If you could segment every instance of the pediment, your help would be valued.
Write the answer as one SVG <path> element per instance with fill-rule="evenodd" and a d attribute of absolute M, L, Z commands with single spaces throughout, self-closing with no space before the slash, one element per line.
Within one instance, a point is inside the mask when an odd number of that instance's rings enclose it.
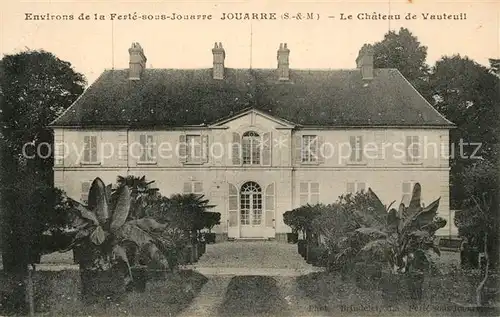
<path fill-rule="evenodd" d="M 277 129 L 291 129 L 295 127 L 295 124 L 284 119 L 276 117 L 263 111 L 251 108 L 221 119 L 208 127 L 215 128 L 223 128 L 236 125 L 249 125 L 247 126 L 260 125 L 271 126 Z"/>

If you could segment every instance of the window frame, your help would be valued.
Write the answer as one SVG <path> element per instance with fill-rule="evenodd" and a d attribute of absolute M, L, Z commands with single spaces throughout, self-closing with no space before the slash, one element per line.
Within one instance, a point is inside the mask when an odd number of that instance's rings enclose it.
<path fill-rule="evenodd" d="M 319 203 L 320 201 L 320 184 L 319 182 L 309 181 L 302 181 L 300 182 L 299 183 L 299 206 L 302 206 L 307 204 L 314 205 Z M 304 184 L 307 184 L 307 191 L 303 191 L 302 188 Z M 313 191 L 313 185 L 317 186 L 317 191 Z M 304 197 L 306 197 L 306 202 L 302 204 L 303 198 Z"/>
<path fill-rule="evenodd" d="M 366 193 L 368 189 L 368 185 L 366 181 L 362 181 L 355 180 L 351 181 L 347 181 L 346 184 L 346 193 L 349 194 L 356 194 L 360 192 L 361 192 L 362 189 L 364 193 Z M 353 191 L 349 191 L 349 186 L 351 183 L 353 187 Z M 359 188 L 361 183 L 362 185 L 363 183 L 363 188 L 361 189 Z"/>
<path fill-rule="evenodd" d="M 350 153 L 349 157 L 348 164 L 365 164 L 365 160 L 363 150 L 363 135 L 350 135 L 349 137 Z M 351 144 L 353 139 L 355 144 Z"/>
<path fill-rule="evenodd" d="M 413 189 L 416 183 L 420 183 L 419 181 L 413 180 L 405 180 L 402 182 L 401 193 L 401 198 L 402 196 L 401 203 L 405 203 L 405 208 L 406 206 L 407 208 L 411 201 L 411 197 L 413 192 Z M 405 184 L 409 184 L 409 191 L 405 193 L 404 189 L 405 185 Z M 421 199 L 421 204 L 424 204 L 423 194 L 421 191 L 420 201 Z"/>
<path fill-rule="evenodd" d="M 422 146 L 420 142 L 420 136 L 418 135 L 405 135 L 405 154 L 404 163 L 407 164 L 421 164 L 421 150 Z M 414 154 L 415 150 L 417 154 L 417 155 Z M 409 155 L 411 152 L 412 156 Z M 410 149 L 410 145 L 412 146 Z M 416 138 L 416 143 L 415 141 Z"/>
<path fill-rule="evenodd" d="M 262 165 L 263 140 L 263 136 L 255 131 L 251 130 L 243 133 L 241 137 L 241 159 L 242 165 L 251 166 L 258 166 Z M 249 154 L 249 156 L 245 156 L 245 154 Z M 245 161 L 248 157 L 249 161 Z M 249 143 L 245 142 L 249 140 Z"/>
<path fill-rule="evenodd" d="M 198 180 L 191 180 L 183 183 L 183 193 L 186 194 L 204 195 L 203 184 L 203 182 Z M 201 189 L 200 191 L 196 191 L 196 184 L 200 184 Z M 186 186 L 188 183 L 190 188 L 188 192 L 186 189 Z"/>
<path fill-rule="evenodd" d="M 83 137 L 83 154 L 81 159 L 80 164 L 85 165 L 98 165 L 102 163 L 99 160 L 99 152 L 98 154 L 99 142 L 98 136 L 95 132 L 90 134 L 85 134 Z M 92 146 L 92 143 L 94 143 L 95 147 L 93 150 Z M 86 159 L 87 154 L 85 153 L 88 152 L 88 159 Z M 96 141 L 92 142 L 92 140 L 93 139 Z M 89 141 L 88 143 L 87 141 L 87 137 Z M 94 158 L 95 160 L 92 159 Z"/>
<path fill-rule="evenodd" d="M 156 138 L 154 134 L 150 133 L 141 133 L 139 136 L 139 142 L 141 149 L 141 155 L 137 163 L 140 164 L 156 164 L 157 160 L 156 154 L 155 151 Z M 143 145 L 142 141 L 142 137 L 144 137 L 144 139 L 145 143 Z"/>
<path fill-rule="evenodd" d="M 306 134 L 301 136 L 301 164 L 318 164 L 319 162 L 318 156 L 319 146 L 319 139 L 318 135 Z M 314 146 L 314 151 L 311 151 L 311 144 L 315 145 Z M 308 142 L 305 141 L 308 140 Z"/>
<path fill-rule="evenodd" d="M 188 164 L 201 164 L 203 161 L 203 153 L 202 134 L 187 133 L 185 134 L 186 154 L 185 163 Z M 196 153 L 196 146 L 200 147 L 199 148 L 199 155 L 197 158 Z M 195 139 L 195 141 L 194 142 L 190 142 L 190 138 L 191 138 Z M 198 140 L 197 139 L 198 144 L 196 144 L 196 140 L 197 138 Z M 193 153 L 196 156 L 192 156 Z"/>

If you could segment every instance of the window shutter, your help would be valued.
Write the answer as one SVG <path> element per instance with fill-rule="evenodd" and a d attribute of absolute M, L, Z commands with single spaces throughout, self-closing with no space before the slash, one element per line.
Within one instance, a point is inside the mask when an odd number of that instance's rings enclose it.
<path fill-rule="evenodd" d="M 140 162 L 144 162 L 146 161 L 147 145 L 146 135 L 145 134 L 141 134 L 139 139 L 141 148 Z"/>
<path fill-rule="evenodd" d="M 266 166 L 270 166 L 272 161 L 272 156 L 271 154 L 272 150 L 272 146 L 271 142 L 272 142 L 271 132 L 263 133 L 262 157 L 262 164 Z"/>
<path fill-rule="evenodd" d="M 363 182 L 359 182 L 357 185 L 357 190 L 358 192 L 362 191 L 365 192 L 366 190 L 366 184 Z"/>
<path fill-rule="evenodd" d="M 313 204 L 318 204 L 319 202 L 319 193 L 320 195 L 319 188 L 319 183 L 315 182 L 311 182 L 313 183 L 310 183 L 310 203 Z"/>
<path fill-rule="evenodd" d="M 91 148 L 90 146 L 91 152 L 91 161 L 93 162 L 97 162 L 97 136 L 92 136 L 90 137 L 91 143 Z"/>
<path fill-rule="evenodd" d="M 411 145 L 412 140 L 411 136 L 406 136 L 405 139 L 406 156 L 406 160 L 407 162 L 411 162 L 412 161 L 411 154 L 410 143 Z"/>
<path fill-rule="evenodd" d="M 449 150 L 449 136 L 447 135 L 441 135 L 440 138 L 440 165 L 443 166 L 448 166 L 449 162 L 450 155 Z"/>
<path fill-rule="evenodd" d="M 64 138 L 63 134 L 61 130 L 58 129 L 54 131 L 54 165 L 63 165 L 64 163 Z"/>
<path fill-rule="evenodd" d="M 84 136 L 84 146 L 83 161 L 85 162 L 89 162 L 90 160 L 90 136 Z"/>
<path fill-rule="evenodd" d="M 386 136 L 385 131 L 375 131 L 374 134 L 374 138 L 377 149 L 375 160 L 384 160 L 384 150 L 383 148 L 385 144 L 386 140 Z"/>
<path fill-rule="evenodd" d="M 355 136 L 351 136 L 349 137 L 350 147 L 350 161 L 352 162 L 356 161 L 356 138 Z"/>
<path fill-rule="evenodd" d="M 201 182 L 194 182 L 193 188 L 194 186 L 193 192 L 197 194 L 203 194 L 203 183 Z"/>
<path fill-rule="evenodd" d="M 233 185 L 229 183 L 228 194 L 229 192 L 228 201 L 228 215 L 229 227 L 234 227 L 238 226 L 238 193 L 237 188 Z"/>
<path fill-rule="evenodd" d="M 82 204 L 87 205 L 88 201 L 88 196 L 91 184 L 91 182 L 89 181 L 83 181 L 81 184 L 81 199 Z"/>
<path fill-rule="evenodd" d="M 364 159 L 364 149 L 363 138 L 364 137 L 360 136 L 357 138 L 359 139 L 358 150 L 359 152 L 358 161 L 363 161 Z"/>
<path fill-rule="evenodd" d="M 420 145 L 419 136 L 414 136 L 413 139 L 413 144 L 412 148 L 413 160 L 414 162 L 418 162 L 420 159 Z"/>
<path fill-rule="evenodd" d="M 325 155 L 324 140 L 324 136 L 320 136 L 322 135 L 318 136 L 317 135 L 316 143 L 317 141 L 316 150 L 317 160 L 318 164 L 324 164 L 325 160 Z"/>
<path fill-rule="evenodd" d="M 300 184 L 299 197 L 299 202 L 300 206 L 306 205 L 309 201 L 309 183 L 305 182 L 301 182 Z"/>
<path fill-rule="evenodd" d="M 179 137 L 179 161 L 182 162 L 186 162 L 187 158 L 187 149 L 186 140 L 186 136 L 185 134 L 181 134 Z"/>
<path fill-rule="evenodd" d="M 149 161 L 154 161 L 155 159 L 155 144 L 154 135 L 151 134 L 146 136 L 146 147 L 147 151 L 146 160 Z"/>
<path fill-rule="evenodd" d="M 355 191 L 355 186 L 354 182 L 347 182 L 347 186 L 346 189 L 347 193 L 354 193 Z"/>
<path fill-rule="evenodd" d="M 235 165 L 241 165 L 241 141 L 240 134 L 236 132 L 232 132 L 232 164 Z"/>
<path fill-rule="evenodd" d="M 207 163 L 209 160 L 209 152 L 208 135 L 203 135 L 201 136 L 202 146 L 202 161 L 203 163 Z"/>
<path fill-rule="evenodd" d="M 275 187 L 274 183 L 267 185 L 265 196 L 265 206 L 266 210 L 265 219 L 265 226 L 268 227 L 273 227 L 274 225 L 275 213 Z"/>
<path fill-rule="evenodd" d="M 186 194 L 192 193 L 192 182 L 185 182 L 183 186 L 183 193 Z"/>
<path fill-rule="evenodd" d="M 295 135 L 294 138 L 294 152 L 293 150 L 294 156 L 294 160 L 293 160 L 296 165 L 300 165 L 302 161 L 302 136 L 298 135 Z"/>
<path fill-rule="evenodd" d="M 403 197 L 402 198 L 402 203 L 406 205 L 404 206 L 408 206 L 411 196 L 412 187 L 412 183 L 410 182 L 403 182 L 402 187 Z"/>

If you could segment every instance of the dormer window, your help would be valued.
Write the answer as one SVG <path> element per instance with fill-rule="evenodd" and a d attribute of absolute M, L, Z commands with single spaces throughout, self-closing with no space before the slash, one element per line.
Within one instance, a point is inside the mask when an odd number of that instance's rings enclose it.
<path fill-rule="evenodd" d="M 261 160 L 261 138 L 258 133 L 252 131 L 248 131 L 243 134 L 242 139 L 242 154 L 243 164 L 254 165 L 259 165 Z"/>

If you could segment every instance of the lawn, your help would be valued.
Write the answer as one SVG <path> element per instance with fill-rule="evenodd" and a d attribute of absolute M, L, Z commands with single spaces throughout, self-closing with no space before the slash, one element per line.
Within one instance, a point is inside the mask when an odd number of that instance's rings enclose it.
<path fill-rule="evenodd" d="M 265 276 L 237 276 L 232 278 L 228 286 L 221 306 L 219 307 L 218 316 L 228 317 L 239 316 L 285 316 L 289 315 L 287 302 L 281 297 L 277 283 L 274 278 Z"/>
<path fill-rule="evenodd" d="M 297 283 L 304 294 L 333 315 L 338 316 L 373 316 L 377 315 L 406 316 L 469 316 L 488 315 L 497 316 L 499 312 L 490 309 L 480 310 L 464 306 L 464 304 L 471 304 L 475 302 L 475 288 L 480 279 L 479 272 L 463 272 L 459 270 L 427 277 L 424 283 L 422 300 L 417 302 L 398 295 L 398 299 L 390 302 L 384 299 L 381 290 L 377 286 L 365 285 L 361 288 L 357 286 L 355 280 L 349 277 L 343 279 L 340 274 L 323 272 L 305 275 L 297 278 Z"/>
<path fill-rule="evenodd" d="M 96 304 L 84 305 L 80 300 L 80 283 L 79 272 L 75 270 L 66 270 L 57 272 L 39 271 L 34 275 L 36 312 L 41 315 L 74 316 L 176 316 L 191 303 L 207 280 L 204 276 L 191 270 L 181 271 L 162 280 L 155 280 L 147 282 L 147 288 L 144 293 L 134 292 L 126 293 L 123 297 L 118 299 L 104 298 Z"/>

